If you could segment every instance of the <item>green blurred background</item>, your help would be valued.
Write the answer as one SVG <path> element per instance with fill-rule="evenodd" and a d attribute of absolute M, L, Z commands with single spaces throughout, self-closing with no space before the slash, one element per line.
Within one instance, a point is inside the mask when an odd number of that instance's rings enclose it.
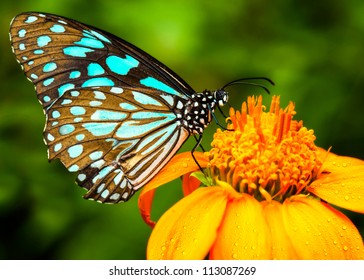
<path fill-rule="evenodd" d="M 74 184 L 75 175 L 70 173 L 58 162 L 48 164 L 46 148 L 41 137 L 45 119 L 31 84 L 25 78 L 11 51 L 8 36 L 9 23 L 16 14 L 26 11 L 42 11 L 70 17 L 108 31 L 138 46 L 167 65 L 182 77 L 196 90 L 215 89 L 236 78 L 258 76 L 268 76 L 276 82 L 276 86 L 270 90 L 275 94 L 280 94 L 284 107 L 290 99 L 296 103 L 297 119 L 303 119 L 306 126 L 315 130 L 318 145 L 340 154 L 364 159 L 363 107 L 364 103 L 364 2 L 360 0 L 346 1 L 334 0 L 296 1 L 280 0 L 276 1 L 260 0 L 232 1 L 227 0 L 211 1 L 157 1 L 145 0 L 133 1 L 65 0 L 61 1 L 45 0 L 22 1 L 2 0 L 0 14 L 0 79 L 1 83 L 0 106 L 0 259 L 144 259 L 147 241 L 151 230 L 142 222 L 137 207 L 137 195 L 128 203 L 116 205 L 104 205 L 81 199 L 84 191 Z M 157 217 L 181 196 L 180 182 L 178 180 L 165 186 L 158 192 L 153 215 Z M 236 86 L 229 89 L 231 104 L 240 104 L 248 94 L 266 94 L 257 88 Z M 364 236 L 364 221 L 363 216 L 345 212 L 354 222 Z M 208 148 L 212 133 L 218 127 L 213 123 L 207 131 L 203 144 Z M 189 140 L 182 150 L 190 150 L 195 141 Z"/>

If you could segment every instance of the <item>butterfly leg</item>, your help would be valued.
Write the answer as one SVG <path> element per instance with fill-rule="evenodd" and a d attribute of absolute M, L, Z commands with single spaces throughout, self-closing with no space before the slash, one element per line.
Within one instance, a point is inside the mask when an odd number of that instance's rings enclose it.
<path fill-rule="evenodd" d="M 202 146 L 201 144 L 202 140 L 202 134 L 197 135 L 199 136 L 194 135 L 195 140 L 196 138 L 196 143 L 194 147 L 192 148 L 191 153 L 192 157 L 202 173 L 204 173 L 203 169 L 202 168 L 198 162 L 194 155 L 195 150 L 200 146 L 204 153 L 205 151 L 205 150 Z"/>

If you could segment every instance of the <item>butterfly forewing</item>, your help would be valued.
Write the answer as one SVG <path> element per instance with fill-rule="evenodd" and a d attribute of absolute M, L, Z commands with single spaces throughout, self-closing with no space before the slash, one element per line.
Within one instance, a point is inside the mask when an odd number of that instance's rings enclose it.
<path fill-rule="evenodd" d="M 11 25 L 10 33 L 14 52 L 26 75 L 35 85 L 39 100 L 46 109 L 66 91 L 74 88 L 98 86 L 127 86 L 146 87 L 187 98 L 189 92 L 193 92 L 191 88 L 180 78 L 165 66 L 137 48 L 124 41 L 108 33 L 72 20 L 54 15 L 33 13 L 24 13 L 14 18 Z"/>
<path fill-rule="evenodd" d="M 57 158 L 72 172 L 78 172 L 77 183 L 88 190 L 86 197 L 102 202 L 116 202 L 128 200 L 136 190 L 145 185 L 172 157 L 190 134 L 181 124 L 180 115 L 176 113 L 176 108 L 181 111 L 193 91 L 188 85 L 171 70 L 144 52 L 128 43 L 108 33 L 69 19 L 47 14 L 25 13 L 14 18 L 11 25 L 10 33 L 13 50 L 27 77 L 35 86 L 38 98 L 43 106 L 47 119 L 44 135 L 48 148 L 48 155 L 50 160 Z"/>

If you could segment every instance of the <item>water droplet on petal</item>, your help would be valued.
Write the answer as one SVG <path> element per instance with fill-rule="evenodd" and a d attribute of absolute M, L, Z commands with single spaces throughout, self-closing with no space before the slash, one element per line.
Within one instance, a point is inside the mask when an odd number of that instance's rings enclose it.
<path fill-rule="evenodd" d="M 162 246 L 161 249 L 163 251 L 167 250 L 166 249 L 166 246 Z"/>
<path fill-rule="evenodd" d="M 347 228 L 345 225 L 341 228 L 344 230 L 348 229 Z"/>
<path fill-rule="evenodd" d="M 349 196 L 347 195 L 343 198 L 347 201 L 349 200 Z"/>
<path fill-rule="evenodd" d="M 238 256 L 235 252 L 232 256 L 233 259 L 237 259 L 238 257 Z"/>
<path fill-rule="evenodd" d="M 347 248 L 349 247 L 345 246 L 343 247 L 344 251 L 347 251 L 349 249 Z"/>

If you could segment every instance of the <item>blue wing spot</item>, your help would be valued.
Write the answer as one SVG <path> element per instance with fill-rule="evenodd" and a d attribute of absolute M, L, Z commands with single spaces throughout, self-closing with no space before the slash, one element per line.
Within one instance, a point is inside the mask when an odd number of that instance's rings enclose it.
<path fill-rule="evenodd" d="M 55 139 L 53 135 L 49 133 L 48 132 L 47 139 L 50 141 L 54 141 Z"/>
<path fill-rule="evenodd" d="M 82 87 L 102 86 L 114 86 L 114 82 L 111 79 L 103 77 L 99 77 L 101 78 L 93 78 L 86 81 L 82 84 Z"/>
<path fill-rule="evenodd" d="M 37 55 L 43 54 L 45 52 L 43 50 L 37 49 L 39 50 L 34 50 L 34 52 L 33 53 Z"/>
<path fill-rule="evenodd" d="M 133 68 L 138 66 L 139 65 L 139 61 L 128 55 L 124 56 L 127 58 L 122 58 L 117 56 L 111 55 L 106 58 L 106 63 L 110 70 L 115 73 L 121 75 L 126 75 Z"/>
<path fill-rule="evenodd" d="M 118 185 L 123 178 L 123 174 L 124 175 L 122 172 L 118 172 L 120 173 L 116 175 L 118 176 L 115 176 L 114 180 L 113 180 L 116 186 L 117 185 Z"/>
<path fill-rule="evenodd" d="M 81 76 L 81 72 L 79 71 L 72 71 L 69 76 L 70 79 L 75 79 L 80 77 Z"/>
<path fill-rule="evenodd" d="M 111 41 L 103 35 L 93 30 L 84 30 L 83 33 L 84 36 L 90 38 L 95 39 L 95 37 L 96 37 L 101 40 L 103 41 L 111 44 Z"/>
<path fill-rule="evenodd" d="M 90 106 L 97 107 L 103 104 L 101 103 L 103 102 L 97 101 L 91 101 L 89 102 Z"/>
<path fill-rule="evenodd" d="M 66 91 L 74 88 L 76 86 L 73 84 L 67 83 L 69 84 L 65 84 L 58 88 L 59 96 L 62 96 Z"/>
<path fill-rule="evenodd" d="M 36 79 L 38 79 L 38 76 L 36 74 L 32 73 L 30 76 L 31 78 L 35 80 Z"/>
<path fill-rule="evenodd" d="M 75 172 L 79 170 L 79 166 L 75 164 L 73 165 L 67 169 L 69 170 L 67 171 L 74 172 Z"/>
<path fill-rule="evenodd" d="M 74 42 L 75 44 L 80 45 L 85 47 L 94 48 L 104 48 L 104 44 L 100 41 L 96 39 L 88 38 L 82 38 L 80 41 Z"/>
<path fill-rule="evenodd" d="M 48 86 L 54 82 L 52 81 L 56 80 L 54 78 L 50 78 L 45 80 L 44 79 L 43 84 L 44 86 Z"/>
<path fill-rule="evenodd" d="M 34 64 L 34 61 L 32 60 L 27 63 L 29 66 L 30 66 Z"/>
<path fill-rule="evenodd" d="M 72 125 L 70 124 L 66 124 L 64 125 L 59 128 L 59 133 L 62 135 L 66 135 L 72 133 L 75 129 L 76 128 Z"/>
<path fill-rule="evenodd" d="M 46 96 L 43 97 L 44 102 L 48 102 L 52 99 L 50 97 L 46 95 Z"/>
<path fill-rule="evenodd" d="M 123 110 L 127 110 L 132 111 L 139 109 L 137 107 L 129 103 L 120 103 L 119 105 Z"/>
<path fill-rule="evenodd" d="M 86 123 L 82 125 L 86 130 L 87 130 L 94 136 L 103 136 L 109 134 L 115 129 L 118 124 L 119 123 Z"/>
<path fill-rule="evenodd" d="M 149 96 L 142 93 L 136 91 L 132 91 L 132 93 L 134 97 L 135 101 L 136 101 L 141 104 L 146 105 L 152 105 L 159 106 L 163 106 L 160 102 L 153 98 Z"/>
<path fill-rule="evenodd" d="M 101 197 L 103 198 L 107 198 L 109 194 L 109 190 L 105 189 L 107 190 L 105 190 L 101 193 Z"/>
<path fill-rule="evenodd" d="M 51 31 L 57 33 L 61 33 L 65 32 L 65 29 L 62 25 L 57 24 L 53 25 L 50 29 Z"/>
<path fill-rule="evenodd" d="M 97 180 L 101 179 L 108 175 L 114 168 L 113 166 L 107 166 L 105 167 L 99 171 L 98 175 L 93 178 L 92 182 L 95 183 L 97 182 Z"/>
<path fill-rule="evenodd" d="M 74 122 L 80 122 L 84 119 L 82 117 L 78 117 L 74 119 Z"/>
<path fill-rule="evenodd" d="M 118 87 L 112 87 L 110 90 L 110 92 L 117 94 L 119 94 L 123 93 L 123 89 Z"/>
<path fill-rule="evenodd" d="M 68 99 L 64 99 L 61 104 L 62 105 L 67 105 L 73 102 L 71 101 L 73 100 Z"/>
<path fill-rule="evenodd" d="M 18 31 L 18 36 L 21 38 L 25 37 L 26 33 L 26 30 L 24 29 L 22 29 Z"/>
<path fill-rule="evenodd" d="M 100 91 L 94 91 L 95 97 L 96 99 L 105 100 L 106 100 L 106 97 L 104 93 Z"/>
<path fill-rule="evenodd" d="M 181 94 L 169 86 L 162 82 L 152 77 L 147 77 L 147 78 L 140 80 L 140 84 L 149 87 L 162 91 L 175 95 L 179 95 L 180 96 Z"/>
<path fill-rule="evenodd" d="M 27 23 L 31 23 L 35 22 L 38 18 L 34 16 L 30 16 L 23 22 Z"/>
<path fill-rule="evenodd" d="M 97 63 L 90 63 L 87 67 L 88 75 L 90 76 L 94 76 L 101 75 L 105 73 L 105 70 Z"/>
<path fill-rule="evenodd" d="M 61 114 L 60 115 L 59 111 L 55 110 L 52 112 L 52 117 L 55 118 L 59 118 Z"/>
<path fill-rule="evenodd" d="M 83 107 L 77 106 L 72 107 L 70 109 L 70 113 L 75 116 L 80 115 L 82 115 L 86 113 L 86 111 Z"/>
<path fill-rule="evenodd" d="M 50 37 L 46 35 L 44 35 L 37 38 L 37 44 L 39 47 L 43 47 L 47 45 L 52 41 Z"/>
<path fill-rule="evenodd" d="M 106 120 L 121 120 L 127 117 L 127 114 L 120 112 L 111 111 L 107 110 L 96 110 L 91 116 L 91 120 L 103 121 Z"/>
<path fill-rule="evenodd" d="M 76 136 L 76 140 L 81 141 L 85 138 L 85 135 L 83 134 L 79 134 L 77 135 Z"/>
<path fill-rule="evenodd" d="M 91 52 L 95 51 L 94 50 L 89 48 L 83 47 L 74 46 L 70 46 L 63 49 L 63 53 L 66 55 L 72 56 L 75 57 L 86 57 L 86 53 Z"/>
<path fill-rule="evenodd" d="M 154 129 L 158 127 L 166 124 L 172 119 L 174 119 L 174 114 L 168 114 L 171 115 L 166 118 L 167 119 L 156 120 L 151 123 L 141 124 L 141 122 L 135 121 L 125 121 L 121 127 L 116 131 L 115 135 L 120 138 L 123 138 L 140 137 L 144 135 L 149 133 L 151 129 Z"/>
<path fill-rule="evenodd" d="M 83 145 L 79 144 L 78 145 L 72 146 L 70 148 L 69 147 L 67 151 L 71 159 L 72 158 L 76 158 L 82 154 L 83 150 Z"/>
<path fill-rule="evenodd" d="M 57 64 L 54 62 L 50 62 L 46 64 L 45 64 L 43 68 L 43 72 L 50 72 L 55 70 L 56 68 L 57 70 Z"/>
<path fill-rule="evenodd" d="M 103 154 L 103 152 L 101 151 L 97 151 L 92 153 L 89 155 L 89 156 L 91 160 L 97 160 L 101 158 Z"/>
<path fill-rule="evenodd" d="M 101 159 L 97 161 L 96 161 L 91 164 L 91 167 L 94 168 L 100 169 L 105 163 L 106 162 L 102 159 Z"/>
<path fill-rule="evenodd" d="M 105 183 L 103 183 L 97 188 L 96 192 L 98 193 L 102 193 L 100 192 L 103 191 L 105 187 Z"/>
<path fill-rule="evenodd" d="M 135 120 L 148 120 L 161 118 L 165 119 L 163 121 L 169 122 L 174 120 L 176 117 L 174 113 L 168 113 L 154 112 L 148 111 L 150 112 L 139 112 L 133 113 L 131 118 Z"/>
<path fill-rule="evenodd" d="M 77 177 L 77 179 L 81 182 L 85 180 L 86 179 L 86 175 L 84 174 L 79 174 Z"/>
<path fill-rule="evenodd" d="M 56 124 L 57 126 L 59 122 L 58 121 L 54 121 L 53 123 L 52 121 L 52 127 L 56 126 Z"/>
<path fill-rule="evenodd" d="M 55 145 L 54 148 L 54 152 L 58 152 L 62 147 L 62 145 L 63 144 L 59 143 Z"/>
<path fill-rule="evenodd" d="M 25 50 L 26 48 L 24 43 L 20 43 L 19 46 L 20 51 L 21 50 Z"/>
<path fill-rule="evenodd" d="M 174 104 L 174 100 L 172 96 L 168 95 L 161 95 L 162 98 L 171 106 L 175 105 Z"/>
<path fill-rule="evenodd" d="M 79 94 L 79 91 L 72 91 L 70 92 L 71 96 L 75 97 L 79 96 L 80 92 Z"/>

